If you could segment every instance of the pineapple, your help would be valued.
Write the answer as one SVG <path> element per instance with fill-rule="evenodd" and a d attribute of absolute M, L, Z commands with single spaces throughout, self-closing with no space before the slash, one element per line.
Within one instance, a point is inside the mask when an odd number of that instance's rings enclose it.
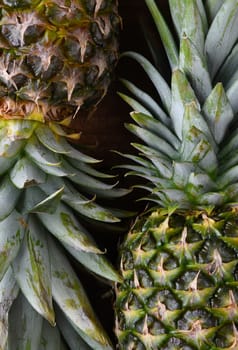
<path fill-rule="evenodd" d="M 162 40 L 171 70 L 171 85 L 167 83 L 157 68 L 148 59 L 136 52 L 128 52 L 124 54 L 142 67 L 156 89 L 152 97 L 145 90 L 124 79 L 124 84 L 133 96 L 121 94 L 134 110 L 131 115 L 134 122 L 126 127 L 142 141 L 132 143 L 137 153 L 124 155 L 129 161 L 125 166 L 129 174 L 144 178 L 136 185 L 149 193 L 143 199 L 152 204 L 137 219 L 121 246 L 120 267 L 124 282 L 117 285 L 116 314 L 116 332 L 121 350 L 222 350 L 238 350 L 238 207 L 238 125 L 237 121 L 238 101 L 238 0 L 213 1 L 209 0 L 169 0 L 169 6 L 174 28 L 170 29 L 154 0 L 145 0 Z M 158 57 L 160 53 L 153 50 L 155 46 L 150 45 L 154 57 Z"/>
<path fill-rule="evenodd" d="M 0 65 L 1 73 L 0 80 L 1 114 L 2 118 L 18 116 L 24 118 L 36 110 L 44 115 L 44 119 L 57 120 L 76 115 L 81 110 L 93 108 L 100 101 L 107 91 L 118 56 L 118 35 L 120 24 L 120 18 L 117 12 L 117 0 L 76 0 L 72 1 L 64 0 L 55 1 L 41 0 L 2 0 L 0 6 Z"/>
<path fill-rule="evenodd" d="M 98 248 L 92 236 L 85 227 L 102 224 L 108 226 L 119 222 L 122 212 L 106 209 L 96 203 L 95 198 L 113 199 L 125 194 L 127 190 L 116 188 L 110 176 L 93 167 L 98 161 L 71 146 L 70 142 L 80 137 L 70 129 L 71 120 L 83 110 L 93 109 L 106 92 L 117 57 L 117 34 L 120 21 L 117 11 L 117 2 L 109 0 L 50 1 L 46 0 L 2 0 L 0 6 L 0 219 L 0 350 L 38 350 L 89 349 L 108 350 L 114 348 L 97 318 L 80 281 L 69 260 L 69 254 L 93 273 L 111 282 L 120 281 L 120 276 L 106 259 L 104 250 Z"/>

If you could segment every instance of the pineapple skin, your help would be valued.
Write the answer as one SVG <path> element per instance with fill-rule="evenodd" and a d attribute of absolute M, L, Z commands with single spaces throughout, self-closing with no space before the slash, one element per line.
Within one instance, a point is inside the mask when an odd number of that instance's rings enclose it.
<path fill-rule="evenodd" d="M 46 120 L 59 120 L 76 115 L 79 110 L 88 110 L 96 105 L 105 94 L 111 81 L 118 56 L 118 35 L 120 27 L 120 18 L 118 14 L 118 5 L 116 0 L 82 0 L 66 1 L 19 0 L 15 1 L 2 1 L 0 5 L 0 48 L 1 52 L 0 59 L 1 74 L 0 81 L 0 118 L 13 118 L 17 117 L 24 118 L 29 115 L 37 108 L 44 116 Z"/>
<path fill-rule="evenodd" d="M 143 216 L 137 220 L 127 237 L 121 248 L 121 270 L 124 282 L 118 287 L 117 294 L 116 310 L 118 317 L 116 324 L 116 329 L 121 349 L 147 349 L 173 350 L 183 349 L 189 350 L 198 349 L 202 350 L 217 349 L 236 349 L 238 345 L 237 326 L 238 309 L 237 304 L 237 239 L 238 235 L 236 210 L 207 213 L 203 211 L 166 213 L 164 209 L 157 209 L 151 213 Z"/>

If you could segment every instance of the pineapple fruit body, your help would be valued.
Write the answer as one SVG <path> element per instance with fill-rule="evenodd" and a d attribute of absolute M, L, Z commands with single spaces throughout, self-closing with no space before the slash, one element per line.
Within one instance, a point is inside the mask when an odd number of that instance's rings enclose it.
<path fill-rule="evenodd" d="M 0 48 L 1 52 L 0 61 L 1 72 L 0 81 L 0 89 L 1 105 L 0 116 L 4 118 L 14 115 L 24 118 L 36 109 L 44 114 L 44 119 L 63 119 L 69 116 L 76 115 L 78 111 L 93 108 L 104 96 L 110 83 L 118 56 L 118 36 L 120 21 L 117 11 L 117 1 L 113 0 L 40 1 L 15 0 L 13 1 L 2 1 L 0 7 Z M 18 101 L 15 105 L 13 101 Z"/>
<path fill-rule="evenodd" d="M 118 330 L 118 335 L 123 349 L 159 349 L 163 350 L 178 349 L 236 349 L 238 345 L 236 326 L 237 322 L 237 257 L 237 210 L 205 214 L 205 212 L 181 212 L 169 213 L 158 209 L 138 220 L 122 245 L 121 268 L 124 280 L 123 286 L 119 288 L 117 296 L 117 304 L 120 308 Z"/>
<path fill-rule="evenodd" d="M 168 1 L 175 31 L 179 40 L 179 46 L 154 0 L 145 0 L 158 30 L 166 52 L 171 70 L 171 82 L 170 87 L 157 67 L 139 53 L 127 52 L 124 56 L 134 60 L 142 67 L 154 86 L 159 96 L 158 101 L 154 92 L 152 97 L 141 88 L 126 80 L 122 81 L 133 97 L 121 93 L 122 98 L 135 110 L 131 114 L 134 123 L 128 124 L 126 128 L 144 142 L 132 144 L 138 153 L 124 155 L 128 162 L 124 167 L 129 170 L 128 174 L 144 178 L 134 185 L 148 192 L 143 199 L 156 203 L 138 218 L 122 244 L 120 267 L 124 282 L 117 286 L 116 315 L 116 332 L 121 350 L 227 350 L 238 349 L 237 280 L 238 255 L 237 238 L 237 173 L 238 169 L 237 144 L 238 82 L 237 78 L 238 2 L 233 0 L 217 1 Z M 157 63 L 159 54 L 154 45 L 149 45 Z"/>
<path fill-rule="evenodd" d="M 116 198 L 126 194 L 127 190 L 116 188 L 112 177 L 93 167 L 98 161 L 71 146 L 70 142 L 80 136 L 70 130 L 70 121 L 84 110 L 94 108 L 106 92 L 117 58 L 117 37 L 120 20 L 117 11 L 117 2 L 100 0 L 54 1 L 2 0 L 0 6 L 0 350 L 24 349 L 35 350 L 91 349 L 106 350 L 114 348 L 97 318 L 82 285 L 67 256 L 70 255 L 89 270 L 110 282 L 120 280 L 120 276 L 106 259 L 104 250 L 99 249 L 91 235 L 85 227 L 85 223 L 108 225 L 119 222 L 120 211 L 115 212 L 96 203 L 96 198 Z"/>

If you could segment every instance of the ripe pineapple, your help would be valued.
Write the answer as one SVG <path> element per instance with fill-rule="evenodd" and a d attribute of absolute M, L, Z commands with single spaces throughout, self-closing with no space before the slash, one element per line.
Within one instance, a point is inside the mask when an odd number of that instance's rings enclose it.
<path fill-rule="evenodd" d="M 117 12 L 117 1 L 89 0 L 67 1 L 29 0 L 2 0 L 0 6 L 0 202 L 0 350 L 27 349 L 31 350 L 88 349 L 112 349 L 111 343 L 96 317 L 83 288 L 66 255 L 66 251 L 93 272 L 110 281 L 117 281 L 121 278 L 109 263 L 84 226 L 85 221 L 100 222 L 108 224 L 117 223 L 122 213 L 103 208 L 95 202 L 95 197 L 116 198 L 127 192 L 108 182 L 110 176 L 97 170 L 92 166 L 98 161 L 73 148 L 69 142 L 79 136 L 68 129 L 71 120 L 80 110 L 94 107 L 105 93 L 116 61 L 119 18 Z"/>
<path fill-rule="evenodd" d="M 24 118 L 36 111 L 44 116 L 44 119 L 54 119 L 59 120 L 76 115 L 79 110 L 87 109 L 94 107 L 106 93 L 117 58 L 118 52 L 118 35 L 120 20 L 117 11 L 117 0 L 76 0 L 72 1 L 62 0 L 57 1 L 35 0 L 3 0 L 0 5 L 0 67 L 1 71 L 0 84 L 1 110 L 0 114 L 2 118 L 18 116 Z"/>
<path fill-rule="evenodd" d="M 137 185 L 150 193 L 145 199 L 154 202 L 155 206 L 146 210 L 136 221 L 121 247 L 121 271 L 124 282 L 117 287 L 116 316 L 116 330 L 121 350 L 196 350 L 238 350 L 238 215 L 238 155 L 237 151 L 238 141 L 237 115 L 238 107 L 238 0 L 217 1 L 183 0 L 169 0 L 170 13 L 179 39 L 179 47 L 154 0 L 145 0 L 154 20 L 165 48 L 171 68 L 171 85 L 169 86 L 156 67 L 138 53 L 129 52 L 124 55 L 131 58 L 143 67 L 159 95 L 159 101 L 140 88 L 125 80 L 125 85 L 136 98 L 121 95 L 135 110 L 131 115 L 135 123 L 127 125 L 128 129 L 142 140 L 143 144 L 133 143 L 139 155 L 125 155 L 131 162 L 126 167 L 131 175 L 142 177 L 147 181 Z M 153 51 L 153 56 L 157 58 L 160 53 Z"/>

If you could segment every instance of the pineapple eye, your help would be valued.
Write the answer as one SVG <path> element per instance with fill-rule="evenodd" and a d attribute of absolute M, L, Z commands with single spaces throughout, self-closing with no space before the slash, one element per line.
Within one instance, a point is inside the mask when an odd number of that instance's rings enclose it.
<path fill-rule="evenodd" d="M 20 37 L 18 28 L 13 24 L 9 24 L 7 25 L 3 25 L 1 29 L 2 34 L 4 37 L 9 43 L 11 45 L 15 47 L 17 47 L 21 46 L 22 42 L 21 41 L 21 37 Z"/>
<path fill-rule="evenodd" d="M 103 47 L 105 44 L 104 37 L 97 23 L 95 22 L 93 22 L 91 26 L 91 32 L 93 40 L 96 44 Z"/>
<path fill-rule="evenodd" d="M 85 81 L 86 85 L 94 86 L 92 85 L 94 85 L 96 80 L 97 80 L 99 74 L 99 70 L 98 66 L 93 66 L 89 68 L 85 75 Z"/>
<path fill-rule="evenodd" d="M 24 34 L 24 41 L 26 45 L 29 45 L 36 42 L 39 42 L 39 39 L 43 36 L 44 32 L 44 28 L 41 26 L 33 25 L 29 25 Z"/>
<path fill-rule="evenodd" d="M 64 43 L 62 47 L 64 54 L 67 58 L 72 60 L 75 61 L 79 61 L 80 57 L 80 45 L 78 41 L 70 38 L 67 38 Z"/>
<path fill-rule="evenodd" d="M 96 0 L 87 0 L 89 1 L 84 1 L 86 9 L 88 10 L 88 12 L 92 14 L 93 12 L 94 14 L 94 10 L 96 5 Z"/>
<path fill-rule="evenodd" d="M 15 84 L 17 87 L 19 89 L 25 85 L 27 84 L 28 80 L 28 79 L 25 75 L 21 74 L 18 74 L 14 76 L 13 79 L 15 83 Z"/>
<path fill-rule="evenodd" d="M 14 8 L 23 8 L 31 6 L 32 8 L 32 6 L 36 6 L 40 1 L 41 0 L 34 0 L 36 1 L 28 0 L 3 0 L 3 3 L 8 6 Z"/>

